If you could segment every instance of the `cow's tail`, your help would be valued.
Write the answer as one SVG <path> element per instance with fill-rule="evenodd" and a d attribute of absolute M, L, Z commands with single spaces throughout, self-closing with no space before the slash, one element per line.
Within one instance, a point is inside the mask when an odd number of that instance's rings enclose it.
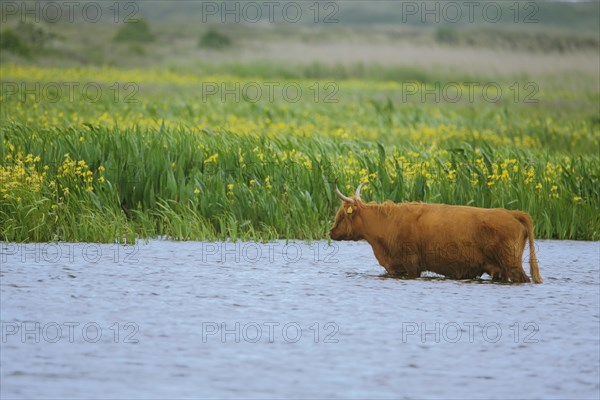
<path fill-rule="evenodd" d="M 535 251 L 533 226 L 531 218 L 527 213 L 516 211 L 516 217 L 526 229 L 529 241 L 530 253 L 530 273 L 532 277 L 534 283 L 538 284 L 543 283 L 543 281 L 539 271 L 539 268 Z"/>

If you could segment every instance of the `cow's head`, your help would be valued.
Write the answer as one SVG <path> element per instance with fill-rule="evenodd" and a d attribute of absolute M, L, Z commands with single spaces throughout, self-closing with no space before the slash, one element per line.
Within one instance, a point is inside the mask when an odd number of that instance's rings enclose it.
<path fill-rule="evenodd" d="M 336 181 L 335 188 L 336 195 L 342 200 L 342 204 L 337 213 L 333 224 L 329 233 L 332 240 L 359 240 L 363 239 L 362 228 L 364 222 L 361 215 L 363 204 L 360 195 L 361 189 L 365 183 L 364 182 L 359 185 L 354 196 L 348 197 L 342 194 L 338 188 Z"/>

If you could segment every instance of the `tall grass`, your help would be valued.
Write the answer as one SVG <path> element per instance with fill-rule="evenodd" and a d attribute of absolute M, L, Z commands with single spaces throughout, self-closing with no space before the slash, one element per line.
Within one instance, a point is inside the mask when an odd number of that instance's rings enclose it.
<path fill-rule="evenodd" d="M 160 235 L 176 239 L 262 239 L 287 238 L 314 239 L 323 237 L 339 203 L 332 190 L 332 182 L 338 177 L 343 190 L 351 192 L 360 181 L 368 181 L 363 194 L 367 200 L 419 201 L 521 209 L 533 214 L 538 237 L 568 239 L 598 239 L 600 232 L 599 202 L 600 194 L 599 167 L 595 156 L 555 157 L 525 150 L 484 148 L 474 150 L 467 143 L 459 148 L 433 150 L 420 145 L 406 145 L 401 149 L 386 150 L 380 145 L 362 140 L 336 140 L 332 138 L 274 138 L 233 134 L 228 132 L 195 134 L 185 129 L 146 130 L 98 128 L 88 133 L 83 143 L 77 130 L 34 132 L 24 127 L 12 126 L 10 143 L 23 154 L 38 155 L 39 161 L 25 164 L 26 177 L 47 170 L 40 189 L 34 193 L 28 186 L 8 192 L 8 197 L 0 200 L 3 240 L 18 241 L 74 240 L 107 241 Z M 76 179 L 60 183 L 58 176 L 65 161 L 65 153 L 71 161 L 85 160 L 92 174 L 92 191 L 81 190 Z M 1 150 L 5 166 L 14 165 L 17 152 Z M 4 133 L 3 143 L 9 142 Z"/>
<path fill-rule="evenodd" d="M 141 96 L 135 104 L 107 99 L 91 104 L 81 101 L 24 101 L 18 95 L 2 93 L 0 136 L 0 239 L 8 241 L 127 241 L 158 236 L 182 240 L 248 239 L 267 240 L 278 238 L 323 239 L 339 203 L 331 187 L 336 178 L 342 190 L 351 193 L 360 182 L 370 182 L 363 190 L 365 200 L 418 201 L 520 209 L 532 214 L 537 237 L 546 238 L 599 240 L 600 236 L 600 164 L 597 150 L 600 140 L 597 112 L 598 94 L 592 89 L 583 96 L 563 86 L 562 91 L 540 92 L 542 106 L 510 102 L 494 103 L 477 100 L 473 103 L 455 104 L 403 100 L 397 84 L 350 80 L 335 81 L 339 89 L 338 103 L 316 102 L 309 88 L 322 81 L 279 81 L 296 83 L 310 93 L 295 104 L 277 98 L 273 101 L 224 101 L 218 96 L 202 99 L 201 79 L 158 71 L 140 72 L 86 69 L 76 72 L 82 81 L 93 74 L 108 80 L 138 75 Z M 23 73 L 45 79 L 61 70 L 27 70 Z M 235 83 L 234 77 L 211 77 L 211 81 Z M 577 107 L 567 99 L 577 98 Z M 20 70 L 8 70 L 16 76 Z"/>

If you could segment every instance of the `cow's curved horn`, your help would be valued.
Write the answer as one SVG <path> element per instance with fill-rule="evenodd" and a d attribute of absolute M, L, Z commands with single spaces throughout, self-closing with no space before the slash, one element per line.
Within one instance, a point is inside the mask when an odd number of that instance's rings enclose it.
<path fill-rule="evenodd" d="M 360 192 L 362 188 L 367 182 L 362 182 L 357 188 L 355 195 L 357 200 L 362 201 L 360 197 Z"/>
<path fill-rule="evenodd" d="M 351 204 L 354 204 L 354 199 L 348 197 L 342 194 L 339 189 L 337 185 L 337 179 L 335 182 L 335 191 L 337 196 L 343 201 L 347 202 Z"/>

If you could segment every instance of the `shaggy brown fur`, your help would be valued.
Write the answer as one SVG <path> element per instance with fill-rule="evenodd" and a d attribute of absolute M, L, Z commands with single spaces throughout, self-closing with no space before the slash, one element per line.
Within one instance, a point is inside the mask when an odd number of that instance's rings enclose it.
<path fill-rule="evenodd" d="M 522 266 L 522 256 L 528 238 L 530 249 L 530 273 L 535 283 L 542 283 L 534 248 L 533 226 L 529 215 L 520 211 L 512 211 L 504 209 L 487 209 L 464 206 L 452 206 L 441 204 L 411 203 L 365 203 L 353 196 L 354 203 L 344 202 L 338 211 L 330 233 L 332 240 L 365 240 L 370 244 L 379 263 L 391 274 L 418 278 L 423 271 L 430 271 L 455 279 L 474 279 L 487 272 L 494 280 L 506 282 L 530 282 Z"/>

